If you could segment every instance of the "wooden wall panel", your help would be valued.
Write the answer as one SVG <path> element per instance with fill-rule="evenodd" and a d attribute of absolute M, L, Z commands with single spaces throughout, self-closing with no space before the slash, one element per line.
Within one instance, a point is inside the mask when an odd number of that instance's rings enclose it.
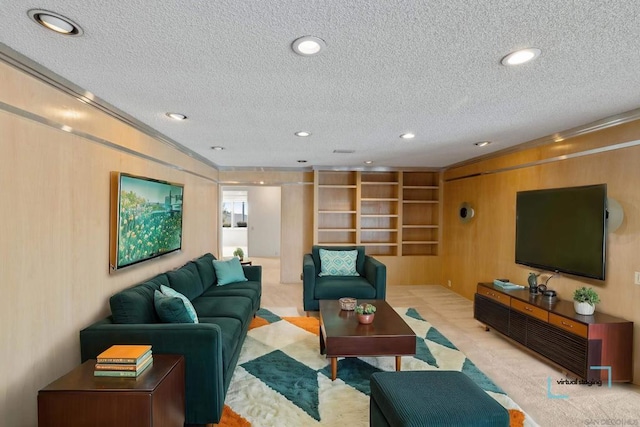
<path fill-rule="evenodd" d="M 281 240 L 282 244 L 281 253 L 281 283 L 301 283 L 302 265 L 303 255 L 311 250 L 313 239 L 313 185 L 297 185 L 282 185 L 282 209 Z"/>
<path fill-rule="evenodd" d="M 640 181 L 640 145 L 532 166 L 526 164 L 530 159 L 541 155 L 550 156 L 555 147 L 538 147 L 533 154 L 527 151 L 484 162 L 445 173 L 448 177 L 461 176 L 470 171 L 474 173 L 493 170 L 496 164 L 515 169 L 497 173 L 490 173 L 463 179 L 444 181 L 443 242 L 443 267 L 442 284 L 451 279 L 453 290 L 472 300 L 477 282 L 490 281 L 498 277 L 507 278 L 516 283 L 525 284 L 530 268 L 514 264 L 515 223 L 515 197 L 517 191 L 533 189 L 607 183 L 609 196 L 619 201 L 624 210 L 625 218 L 621 227 L 616 232 L 608 234 L 607 281 L 599 281 L 563 275 L 552 278 L 549 282 L 549 287 L 558 291 L 559 298 L 570 300 L 574 289 L 581 286 L 592 286 L 600 295 L 602 302 L 597 309 L 635 322 L 634 332 L 635 348 L 640 342 L 640 312 L 637 308 L 640 297 L 640 286 L 634 284 L 634 271 L 640 271 L 640 262 L 637 255 L 640 251 L 640 193 L 637 188 Z M 590 149 L 595 145 L 615 144 L 640 139 L 640 122 L 634 122 L 562 142 L 567 147 L 573 147 L 575 153 L 582 147 Z M 466 200 L 476 209 L 476 216 L 470 223 L 462 224 L 457 217 L 457 208 Z M 640 383 L 640 353 L 636 352 L 634 362 L 634 383 Z"/>
<path fill-rule="evenodd" d="M 441 260 L 441 256 L 383 256 L 374 255 L 374 257 L 386 265 L 387 269 L 387 286 L 406 285 L 425 285 L 442 284 L 441 279 L 442 272 Z"/>
<path fill-rule="evenodd" d="M 0 392 L 0 426 L 37 426 L 36 391 L 80 363 L 78 331 L 109 313 L 108 299 L 113 293 L 158 273 L 177 267 L 206 252 L 215 252 L 217 241 L 218 192 L 216 180 L 217 171 L 158 141 L 153 139 L 74 99 L 0 62 L 0 102 L 31 113 L 26 115 L 12 108 L 0 108 L 0 178 L 3 201 L 0 206 L 0 334 L 2 341 L 0 348 L 0 377 L 4 380 Z M 116 170 L 185 184 L 183 239 L 183 251 L 109 274 L 109 174 Z M 119 146 L 138 151 L 142 156 L 122 151 Z M 105 139 L 109 144 L 98 143 L 92 138 Z M 166 166 L 165 161 L 177 167 Z"/>

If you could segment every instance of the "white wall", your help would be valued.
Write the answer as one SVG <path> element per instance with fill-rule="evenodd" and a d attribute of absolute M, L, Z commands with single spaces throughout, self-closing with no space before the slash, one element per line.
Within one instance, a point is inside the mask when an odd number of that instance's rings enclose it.
<path fill-rule="evenodd" d="M 248 243 L 247 228 L 240 228 L 222 227 L 222 236 L 223 248 L 222 253 L 223 257 L 231 257 L 236 248 L 242 248 L 247 258 L 249 256 L 248 247 Z"/>
<path fill-rule="evenodd" d="M 248 192 L 248 241 L 249 255 L 256 257 L 280 257 L 281 206 L 281 187 L 272 187 L 256 186 L 247 188 Z"/>

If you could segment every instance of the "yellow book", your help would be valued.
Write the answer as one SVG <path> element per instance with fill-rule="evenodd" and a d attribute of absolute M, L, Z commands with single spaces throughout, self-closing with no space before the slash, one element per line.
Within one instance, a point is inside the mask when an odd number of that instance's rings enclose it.
<path fill-rule="evenodd" d="M 151 352 L 151 345 L 114 345 L 97 356 L 97 363 L 103 364 L 116 363 L 137 364 Z"/>
<path fill-rule="evenodd" d="M 149 356 L 144 364 L 134 371 L 110 370 L 94 370 L 94 376 L 101 377 L 126 377 L 131 378 L 136 377 L 143 373 L 147 368 L 153 365 L 153 358 Z"/>
<path fill-rule="evenodd" d="M 151 351 L 148 351 L 143 357 L 137 364 L 129 363 L 96 363 L 95 368 L 97 370 L 110 370 L 133 371 L 139 371 L 141 367 L 147 363 L 152 357 Z"/>

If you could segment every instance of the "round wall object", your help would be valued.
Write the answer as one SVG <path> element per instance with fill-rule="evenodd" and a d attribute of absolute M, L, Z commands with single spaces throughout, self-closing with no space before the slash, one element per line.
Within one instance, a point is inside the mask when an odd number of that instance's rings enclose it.
<path fill-rule="evenodd" d="M 616 231 L 621 225 L 623 221 L 624 217 L 624 213 L 622 207 L 618 201 L 612 198 L 607 198 L 607 231 L 612 233 Z"/>
<path fill-rule="evenodd" d="M 463 202 L 460 206 L 458 212 L 458 214 L 459 218 L 462 223 L 467 223 L 471 221 L 475 214 L 475 211 L 471 205 L 467 202 Z"/>

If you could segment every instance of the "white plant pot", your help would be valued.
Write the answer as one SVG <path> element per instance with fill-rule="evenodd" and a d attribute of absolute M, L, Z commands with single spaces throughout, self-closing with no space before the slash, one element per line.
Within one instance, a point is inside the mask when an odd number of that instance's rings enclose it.
<path fill-rule="evenodd" d="M 574 301 L 574 308 L 576 312 L 577 313 L 583 315 L 593 315 L 593 314 L 595 310 L 595 305 L 592 305 L 586 302 L 580 302 Z"/>

